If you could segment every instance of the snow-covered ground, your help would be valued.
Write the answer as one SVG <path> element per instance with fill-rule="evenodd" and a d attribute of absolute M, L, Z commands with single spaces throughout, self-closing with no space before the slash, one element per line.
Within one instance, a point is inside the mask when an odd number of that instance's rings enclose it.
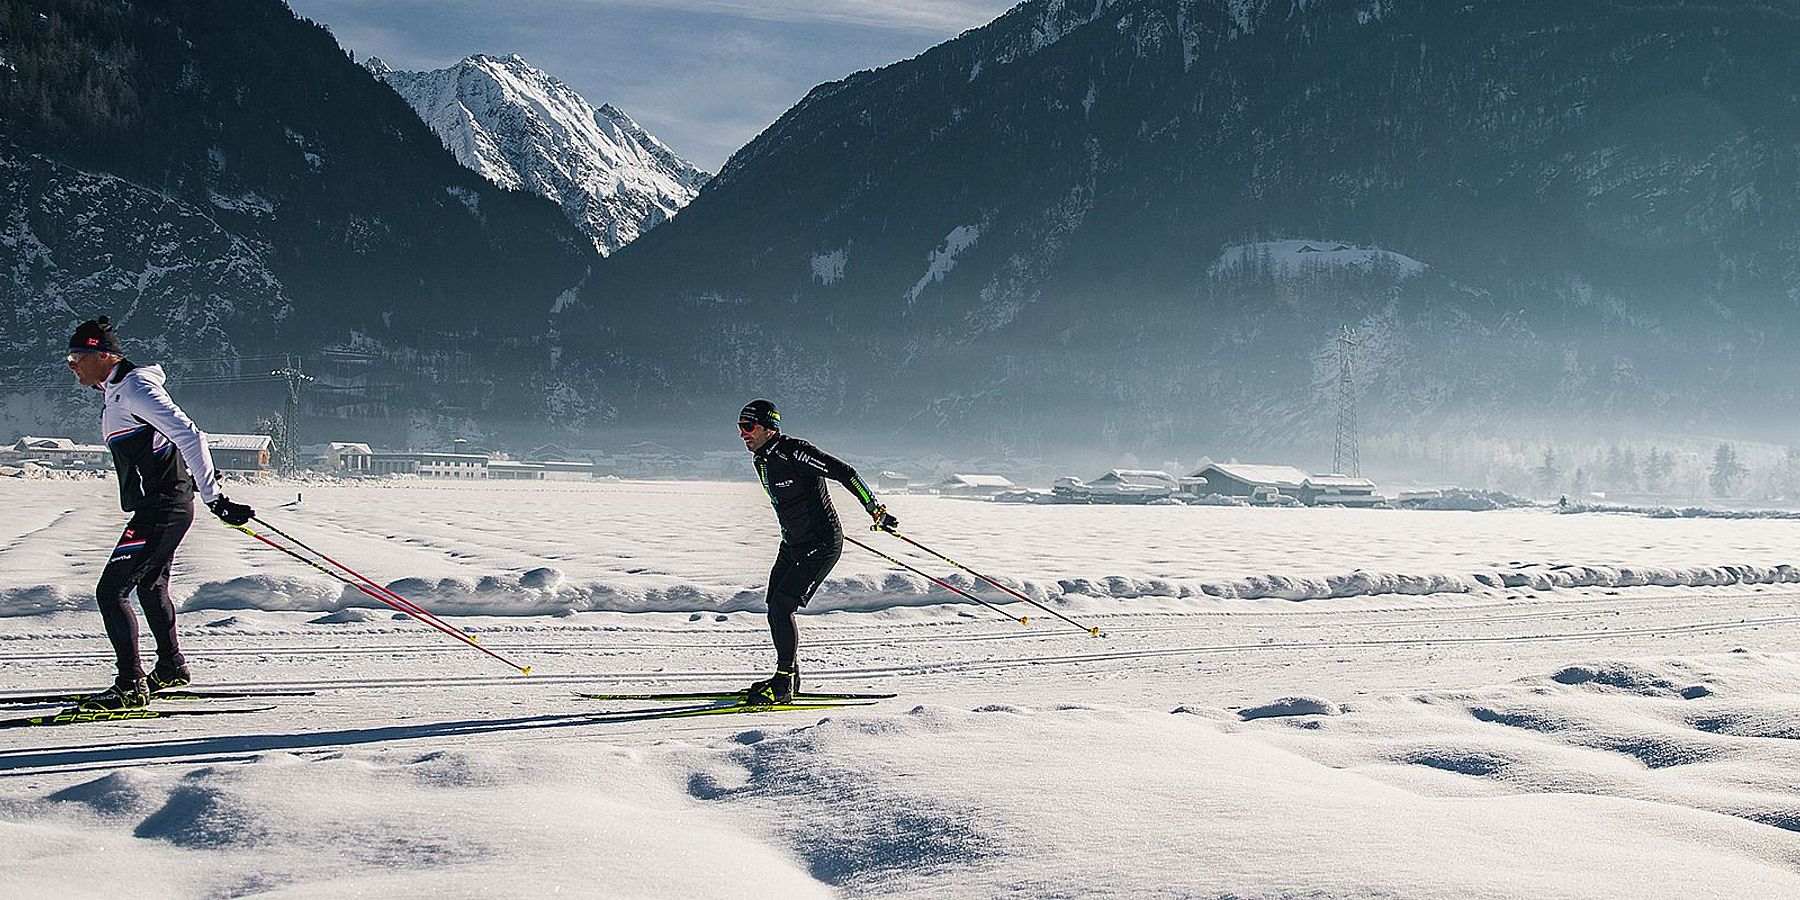
<path fill-rule="evenodd" d="M 203 685 L 318 690 L 262 713 L 0 732 L 0 878 L 9 897 L 560 896 L 1728 897 L 1800 895 L 1800 574 L 1800 522 L 1555 514 L 1002 505 L 907 495 L 889 498 L 910 534 L 992 574 L 1010 576 L 1054 610 L 1105 629 L 1098 639 L 1017 602 L 1027 626 L 954 598 L 852 547 L 800 626 L 809 688 L 899 692 L 873 707 L 655 722 L 603 714 L 643 706 L 577 700 L 570 691 L 739 686 L 771 665 L 759 594 L 776 541 L 771 513 L 755 484 L 396 485 L 232 487 L 273 523 L 480 633 L 484 644 L 535 666 L 526 678 L 202 516 L 176 567 L 184 641 Z M 88 594 L 122 523 L 108 482 L 0 482 L 0 690 L 98 687 L 110 657 Z M 851 533 L 899 555 L 898 540 Z"/>

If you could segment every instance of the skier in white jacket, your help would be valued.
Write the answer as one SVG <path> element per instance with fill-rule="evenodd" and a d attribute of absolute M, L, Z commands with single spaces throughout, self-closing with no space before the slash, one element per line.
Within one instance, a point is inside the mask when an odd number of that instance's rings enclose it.
<path fill-rule="evenodd" d="M 98 605 L 117 660 L 117 678 L 111 687 L 82 700 L 82 709 L 112 710 L 144 707 L 153 692 L 189 685 L 191 674 L 177 642 L 174 606 L 167 588 L 174 555 L 193 520 L 193 498 L 196 488 L 209 510 L 229 524 L 242 525 L 255 515 L 250 507 L 232 502 L 220 492 L 204 434 L 171 399 L 164 388 L 165 375 L 159 366 L 137 366 L 124 357 L 122 343 L 105 315 L 81 324 L 71 338 L 67 363 L 80 385 L 104 392 L 101 429 L 118 474 L 121 508 L 133 514 L 101 575 L 97 590 Z M 137 618 L 128 601 L 134 588 L 157 647 L 157 663 L 146 677 L 139 655 Z"/>

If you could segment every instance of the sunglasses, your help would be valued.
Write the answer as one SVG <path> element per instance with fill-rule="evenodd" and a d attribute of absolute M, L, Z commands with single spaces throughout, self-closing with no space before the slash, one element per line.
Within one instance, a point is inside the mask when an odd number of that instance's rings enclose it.
<path fill-rule="evenodd" d="M 88 350 L 78 350 L 68 353 L 66 358 L 67 364 L 72 367 L 82 358 L 102 351 Z"/>
<path fill-rule="evenodd" d="M 755 429 L 758 423 L 750 421 L 740 420 L 737 424 L 738 430 L 742 433 L 749 433 Z"/>

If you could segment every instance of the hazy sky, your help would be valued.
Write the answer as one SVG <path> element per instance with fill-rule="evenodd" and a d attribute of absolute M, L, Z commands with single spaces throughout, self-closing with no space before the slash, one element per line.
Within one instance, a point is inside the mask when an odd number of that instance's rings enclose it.
<path fill-rule="evenodd" d="M 295 13 L 323 23 L 361 60 L 373 54 L 397 69 L 441 69 L 475 53 L 517 54 L 576 88 L 593 104 L 613 103 L 695 164 L 716 172 L 730 154 L 763 130 L 815 85 L 907 58 L 1000 15 L 1018 0 L 504 0 L 288 0 Z"/>

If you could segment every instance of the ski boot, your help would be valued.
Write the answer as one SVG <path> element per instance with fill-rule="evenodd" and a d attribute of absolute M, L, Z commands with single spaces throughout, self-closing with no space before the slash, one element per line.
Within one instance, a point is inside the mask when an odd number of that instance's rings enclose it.
<path fill-rule="evenodd" d="M 767 679 L 755 683 L 746 690 L 745 704 L 754 706 L 767 705 L 788 704 L 793 702 L 793 696 L 799 687 L 799 676 L 797 668 L 791 669 L 778 669 L 774 675 Z"/>
<path fill-rule="evenodd" d="M 191 684 L 191 671 L 184 661 L 171 664 L 162 659 L 147 677 L 148 689 L 151 693 L 185 687 Z"/>
<path fill-rule="evenodd" d="M 140 676 L 135 678 L 120 677 L 107 689 L 95 694 L 90 695 L 81 700 L 77 708 L 84 711 L 109 711 L 139 709 L 148 706 L 149 698 L 148 684 L 144 677 Z"/>

